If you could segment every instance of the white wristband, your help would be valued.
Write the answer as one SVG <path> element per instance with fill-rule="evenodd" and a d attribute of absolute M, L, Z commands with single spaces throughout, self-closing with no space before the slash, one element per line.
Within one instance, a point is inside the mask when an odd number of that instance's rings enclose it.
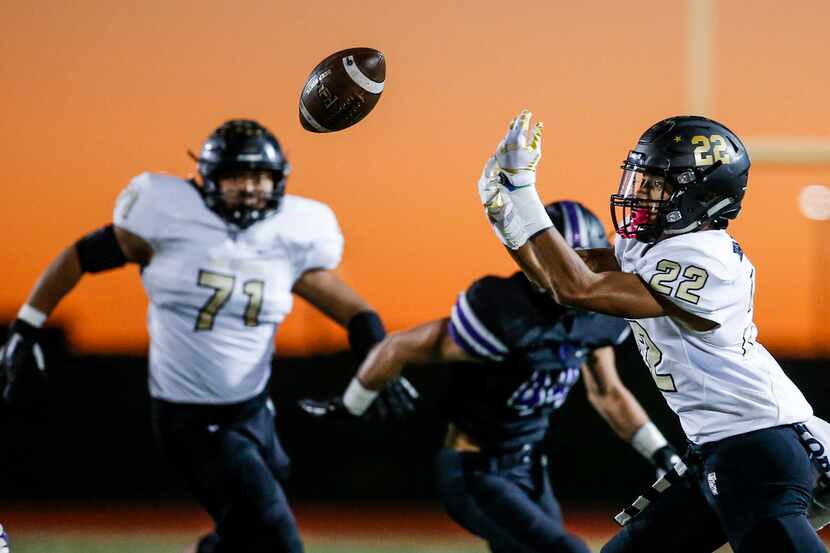
<path fill-rule="evenodd" d="M 630 442 L 631 446 L 645 458 L 650 461 L 656 451 L 668 444 L 667 440 L 652 422 L 648 422 L 639 428 L 633 436 Z"/>
<path fill-rule="evenodd" d="M 377 396 L 379 392 L 366 389 L 355 376 L 347 388 L 342 398 L 343 405 L 350 413 L 356 416 L 360 416 L 366 411 Z"/>
<path fill-rule="evenodd" d="M 515 209 L 525 226 L 525 231 L 528 236 L 532 236 L 541 231 L 552 226 L 551 220 L 545 209 L 544 205 L 541 201 L 536 190 L 535 186 L 526 186 L 510 192 L 512 201 Z"/>
<path fill-rule="evenodd" d="M 17 318 L 37 328 L 42 327 L 48 316 L 39 310 L 33 307 L 28 304 L 24 304 L 20 309 L 17 315 Z"/>
<path fill-rule="evenodd" d="M 500 219 L 490 219 L 489 211 L 485 207 L 485 212 L 490 220 L 494 232 L 501 242 L 507 247 L 513 250 L 518 249 L 526 243 L 529 238 L 525 230 L 524 224 L 518 216 L 513 206 L 510 205 L 504 208 L 506 210 Z"/>

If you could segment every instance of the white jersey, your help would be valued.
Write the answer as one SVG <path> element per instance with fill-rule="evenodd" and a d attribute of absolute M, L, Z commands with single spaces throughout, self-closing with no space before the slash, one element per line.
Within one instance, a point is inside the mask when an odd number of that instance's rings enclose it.
<path fill-rule="evenodd" d="M 753 320 L 755 269 L 736 242 L 724 230 L 707 230 L 669 238 L 650 246 L 632 239 L 618 238 L 615 247 L 616 257 L 623 271 L 637 274 L 646 284 L 685 311 L 716 323 L 717 327 L 706 332 L 694 331 L 668 316 L 645 319 L 629 320 L 639 351 L 671 409 L 676 413 L 687 436 L 692 442 L 700 444 L 767 427 L 805 421 L 812 416 L 811 406 L 766 349 L 756 341 L 757 330 Z"/>
<path fill-rule="evenodd" d="M 269 378 L 275 330 L 292 308 L 292 287 L 305 270 L 336 268 L 342 255 L 343 239 L 333 212 L 322 203 L 286 194 L 278 213 L 242 231 L 229 226 L 205 205 L 196 187 L 187 181 L 168 175 L 145 173 L 136 177 L 119 197 L 114 212 L 114 224 L 145 239 L 153 248 L 153 258 L 140 274 L 149 299 L 148 322 L 150 340 L 149 367 L 150 396 L 176 402 L 219 404 L 243 401 L 261 393 Z"/>

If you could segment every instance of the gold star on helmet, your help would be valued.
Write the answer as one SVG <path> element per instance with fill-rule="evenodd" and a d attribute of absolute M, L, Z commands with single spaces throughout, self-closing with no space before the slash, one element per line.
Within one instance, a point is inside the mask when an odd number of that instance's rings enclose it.
<path fill-rule="evenodd" d="M 680 135 L 676 135 L 674 138 L 674 142 L 677 143 L 681 142 L 682 141 L 682 137 Z"/>

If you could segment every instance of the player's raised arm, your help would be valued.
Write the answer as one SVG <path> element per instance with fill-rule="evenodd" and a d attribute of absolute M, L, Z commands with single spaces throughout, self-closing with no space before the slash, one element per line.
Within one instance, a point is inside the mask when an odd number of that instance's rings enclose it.
<path fill-rule="evenodd" d="M 597 248 L 593 249 L 578 250 L 577 253 L 583 261 L 592 271 L 597 273 L 602 272 L 610 272 L 621 271 L 620 266 L 615 256 L 613 248 Z"/>
<path fill-rule="evenodd" d="M 680 318 L 697 328 L 707 329 L 707 321 L 697 320 L 654 293 L 636 275 L 619 272 L 613 264 L 591 260 L 592 268 L 571 247 L 552 224 L 536 191 L 536 168 L 541 157 L 542 125 L 538 122 L 528 140 L 531 113 L 524 109 L 512 122 L 507 134 L 498 147 L 493 163 L 498 168 L 488 170 L 489 162 L 478 184 L 479 194 L 497 236 L 509 248 L 514 259 L 530 280 L 550 292 L 558 303 L 627 318 L 644 318 L 672 315 Z"/>
<path fill-rule="evenodd" d="M 644 318 L 662 316 L 668 314 L 665 304 L 660 302 L 651 292 L 637 275 L 616 271 L 594 272 L 586 264 L 567 244 L 555 228 L 550 227 L 530 239 L 523 247 L 529 250 L 526 255 L 520 251 L 519 256 L 528 255 L 538 260 L 534 279 L 553 295 L 557 302 L 563 304 L 617 316 L 633 318 Z"/>
<path fill-rule="evenodd" d="M 8 339 L 2 351 L 0 378 L 3 401 L 14 406 L 24 406 L 35 400 L 45 379 L 45 361 L 39 344 L 41 327 L 63 298 L 74 289 L 85 273 L 96 273 L 119 267 L 129 262 L 146 264 L 152 256 L 152 247 L 139 236 L 112 225 L 108 225 L 84 236 L 66 248 L 50 263 L 37 280 L 26 302 L 20 309 L 16 319 L 11 326 Z"/>
<path fill-rule="evenodd" d="M 613 347 L 605 346 L 591 351 L 582 368 L 582 372 L 589 401 L 596 410 L 620 438 L 628 443 L 646 459 L 652 463 L 660 473 L 668 472 L 681 458 L 658 429 L 650 420 L 644 409 L 619 378 L 616 366 Z"/>

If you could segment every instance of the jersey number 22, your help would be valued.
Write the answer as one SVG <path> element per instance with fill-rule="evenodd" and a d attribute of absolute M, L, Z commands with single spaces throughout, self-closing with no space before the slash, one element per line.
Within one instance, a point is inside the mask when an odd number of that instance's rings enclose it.
<path fill-rule="evenodd" d="M 634 338 L 643 359 L 648 367 L 659 390 L 666 392 L 676 392 L 677 390 L 673 376 L 669 373 L 658 373 L 658 368 L 662 360 L 663 355 L 661 350 L 657 346 L 650 337 L 643 326 L 633 320 L 629 320 Z"/>

